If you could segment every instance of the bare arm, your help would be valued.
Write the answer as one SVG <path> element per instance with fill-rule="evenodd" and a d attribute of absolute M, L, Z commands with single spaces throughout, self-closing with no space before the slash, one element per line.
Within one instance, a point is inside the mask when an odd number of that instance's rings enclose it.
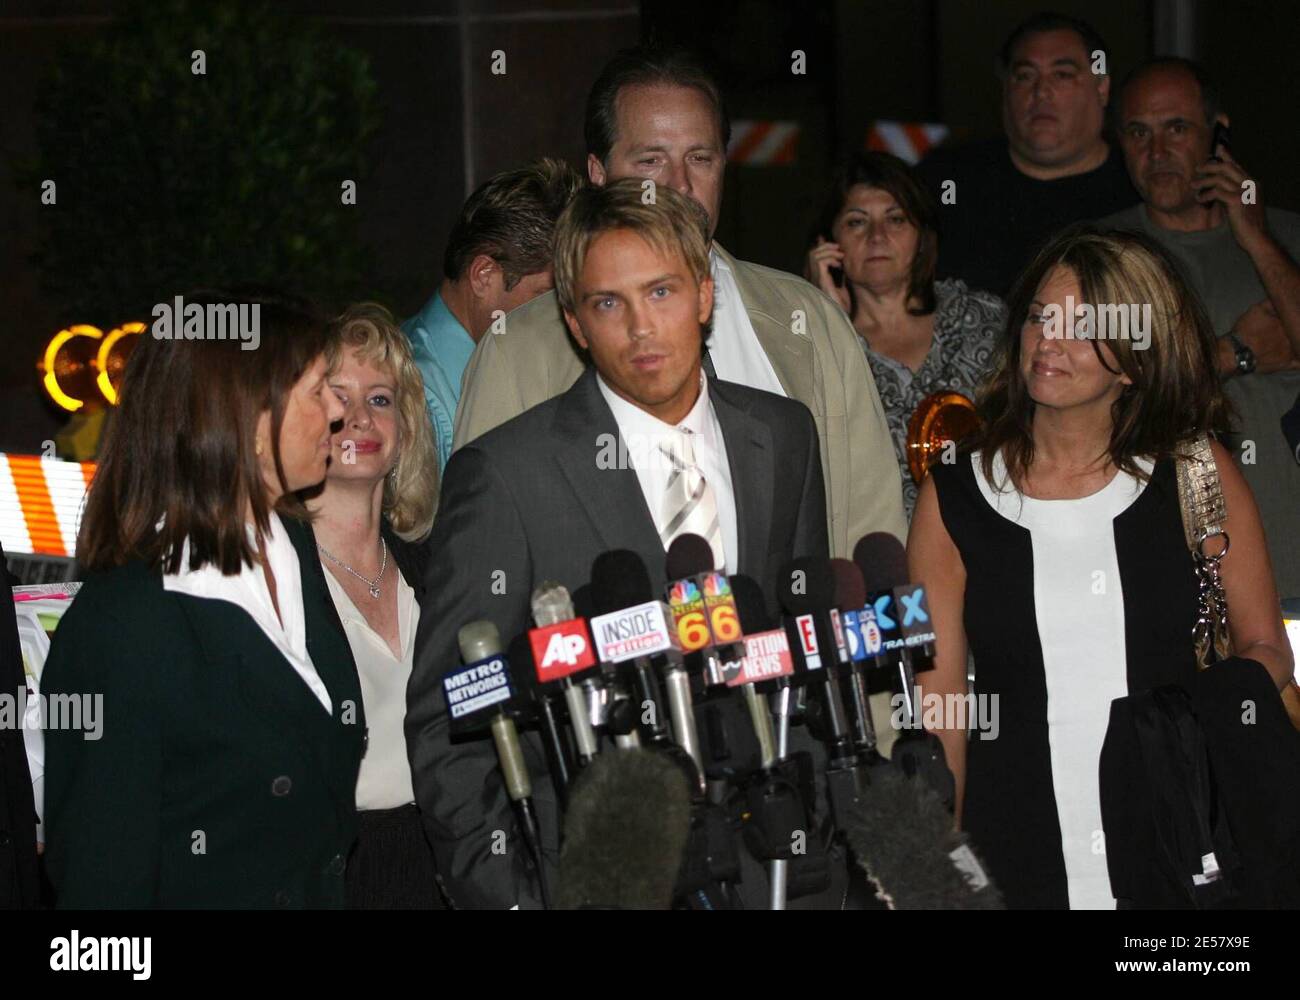
<path fill-rule="evenodd" d="M 1263 529 L 1250 488 L 1226 449 L 1216 443 L 1212 447 L 1218 468 L 1228 514 L 1226 528 L 1230 540 L 1229 549 L 1222 559 L 1221 570 L 1229 611 L 1229 622 L 1233 651 L 1236 655 L 1256 660 L 1266 668 L 1279 689 L 1284 688 L 1293 675 L 1293 659 L 1285 632 Z"/>
<path fill-rule="evenodd" d="M 959 553 L 942 520 L 933 477 L 928 477 L 921 486 L 908 540 L 907 553 L 910 578 L 925 584 L 936 636 L 935 668 L 917 676 L 923 698 L 932 693 L 942 696 L 967 693 L 967 643 L 963 620 L 966 572 Z M 961 822 L 968 736 L 964 728 L 942 728 L 935 731 L 941 741 L 955 784 L 955 815 L 959 826 Z"/>
<path fill-rule="evenodd" d="M 1254 184 L 1243 168 L 1225 148 L 1218 147 L 1219 162 L 1209 161 L 1200 168 L 1197 179 L 1199 198 L 1202 204 L 1220 203 L 1224 207 L 1233 236 L 1241 248 L 1249 255 L 1294 354 L 1300 358 L 1300 269 L 1287 252 L 1268 231 L 1265 210 L 1257 195 L 1247 203 L 1245 196 L 1245 184 Z"/>

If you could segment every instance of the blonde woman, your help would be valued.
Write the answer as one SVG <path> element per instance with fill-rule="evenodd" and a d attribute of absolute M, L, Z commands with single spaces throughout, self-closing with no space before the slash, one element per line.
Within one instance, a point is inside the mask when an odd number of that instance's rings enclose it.
<path fill-rule="evenodd" d="M 368 732 L 356 790 L 360 834 L 347 864 L 347 906 L 355 908 L 441 908 L 431 852 L 416 809 L 404 734 L 406 684 L 411 672 L 426 558 L 425 544 L 437 505 L 438 477 L 434 437 L 424 403 L 422 382 L 405 338 L 387 311 L 373 303 L 353 306 L 339 318 L 337 346 L 329 357 L 328 387 L 345 409 L 342 424 L 332 436 L 331 460 L 323 490 L 309 504 L 324 577 L 357 665 Z"/>

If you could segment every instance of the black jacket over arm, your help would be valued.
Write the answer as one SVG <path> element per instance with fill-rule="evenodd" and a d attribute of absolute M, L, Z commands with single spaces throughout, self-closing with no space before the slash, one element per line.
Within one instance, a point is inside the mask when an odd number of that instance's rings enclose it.
<path fill-rule="evenodd" d="M 537 582 L 554 579 L 573 591 L 589 581 L 593 558 L 608 549 L 631 549 L 643 557 L 654 587 L 665 584 L 665 554 L 634 469 L 601 460 L 617 453 L 618 427 L 590 369 L 566 392 L 530 410 L 456 451 L 448 464 L 433 534 L 413 672 L 408 693 L 407 736 L 416 794 L 447 891 L 456 907 L 534 906 L 538 903 L 490 738 L 451 741 L 440 678 L 461 663 L 456 632 L 467 623 L 485 618 L 498 626 L 504 646 L 530 626 L 530 595 Z M 824 491 L 815 423 L 802 403 L 735 384 L 710 380 L 709 391 L 725 441 L 737 511 L 739 571 L 758 580 L 771 601 L 781 563 L 795 556 L 828 554 Z M 560 823 L 541 743 L 531 732 L 521 738 L 530 774 L 547 862 L 557 857 Z M 496 830 L 505 834 L 505 852 L 495 852 Z"/>
<path fill-rule="evenodd" d="M 317 558 L 310 528 L 286 518 L 282 519 L 300 560 L 308 652 L 331 697 L 332 716 L 248 614 L 230 602 L 165 591 L 160 576 L 138 562 L 90 575 L 56 631 L 43 679 L 46 695 L 103 695 L 100 739 L 84 740 L 82 731 L 50 730 L 46 736 L 46 806 L 48 867 L 60 907 L 262 908 L 343 906 L 345 860 L 356 833 L 355 791 L 365 723 L 359 683 L 347 640 L 335 618 L 323 579 L 310 568 Z"/>

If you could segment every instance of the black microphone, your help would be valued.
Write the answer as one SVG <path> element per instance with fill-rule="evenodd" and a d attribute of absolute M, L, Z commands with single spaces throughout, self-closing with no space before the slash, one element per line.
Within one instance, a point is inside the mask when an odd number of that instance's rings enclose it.
<path fill-rule="evenodd" d="M 859 617 L 866 602 L 866 589 L 861 571 L 853 561 L 833 557 L 831 565 L 835 580 L 835 604 L 839 614 L 839 626 L 844 638 L 847 656 L 843 663 L 843 676 L 853 710 L 854 744 L 864 760 L 876 762 L 882 759 L 877 751 L 877 740 L 863 667 L 866 655 Z"/>
<path fill-rule="evenodd" d="M 691 790 L 682 769 L 659 753 L 636 749 L 601 755 L 581 774 L 575 784 L 565 821 L 556 904 L 559 909 L 669 909 L 691 826 Z"/>
<path fill-rule="evenodd" d="M 599 672 L 582 675 L 581 683 L 593 726 L 607 733 L 619 749 L 629 749 L 641 746 L 638 728 L 639 709 L 627 670 L 620 669 L 619 665 L 601 662 Z M 572 593 L 575 613 L 580 618 L 589 623 L 596 613 L 589 582 L 578 586 Z"/>
<path fill-rule="evenodd" d="M 906 557 L 896 537 L 878 531 L 866 536 L 855 546 L 854 560 L 862 571 L 868 592 L 867 605 L 872 610 L 882 638 L 881 656 L 886 664 L 896 669 L 902 687 L 903 711 L 902 727 L 891 751 L 891 759 L 899 763 L 910 773 L 922 772 L 927 782 L 951 810 L 955 800 L 955 783 L 938 735 L 924 730 L 916 700 L 918 692 L 914 674 L 933 668 L 933 645 L 935 638 L 922 583 L 907 583 Z"/>
<path fill-rule="evenodd" d="M 881 648 L 874 658 L 875 666 L 896 672 L 902 691 L 905 729 L 915 728 L 918 712 L 915 702 L 915 680 L 911 662 L 906 653 L 906 642 L 895 609 L 894 586 L 907 580 L 906 556 L 901 543 L 891 533 L 873 532 L 861 538 L 855 547 L 853 560 L 861 570 L 867 595 L 865 606 L 871 609 L 881 637 Z"/>
<path fill-rule="evenodd" d="M 849 814 L 846 830 L 852 851 L 888 909 L 939 909 L 992 910 L 1005 908 L 1002 897 L 964 834 L 954 829 L 952 815 L 928 782 L 907 777 L 898 767 L 891 765 L 870 770 L 870 787 Z"/>
<path fill-rule="evenodd" d="M 512 684 L 508 665 L 501 651 L 502 646 L 498 628 L 489 620 L 479 620 L 463 626 L 458 633 L 458 645 L 466 666 L 449 671 L 442 680 L 452 733 L 477 730 L 486 722 L 492 734 L 507 792 L 519 815 L 523 837 L 536 863 L 544 907 L 550 909 L 550 898 L 536 817 L 532 802 L 532 787 L 513 716 L 520 713 L 518 689 Z"/>
<path fill-rule="evenodd" d="M 840 653 L 830 614 L 834 604 L 834 576 L 829 559 L 822 557 L 799 557 L 786 564 L 781 571 L 778 598 L 786 614 L 786 627 L 792 651 L 802 663 L 808 681 L 820 694 L 817 711 L 810 719 L 810 726 L 827 745 L 831 764 L 853 766 L 858 762 L 847 727 L 846 715 L 838 683 Z"/>
<path fill-rule="evenodd" d="M 748 652 L 738 667 L 736 680 L 741 684 L 761 750 L 763 766 L 767 774 L 748 788 L 749 821 L 746 827 L 746 841 L 755 857 L 768 863 L 770 909 L 785 910 L 789 888 L 789 859 L 787 851 L 793 829 L 810 829 L 807 812 L 796 785 L 777 769 L 788 759 L 788 711 L 783 717 L 787 725 L 778 745 L 770 708 L 764 695 L 759 693 L 757 684 L 778 684 L 778 697 L 789 697 L 790 683 L 787 669 L 792 669 L 788 635 L 771 617 L 760 585 L 747 575 L 733 574 L 731 583 Z"/>
<path fill-rule="evenodd" d="M 599 555 L 593 562 L 590 591 L 593 614 L 589 623 L 599 658 L 617 671 L 630 671 L 631 686 L 635 692 L 634 707 L 640 707 L 639 724 L 649 744 L 661 746 L 672 742 L 661 708 L 663 701 L 654 667 L 664 660 L 664 653 L 677 653 L 676 635 L 669 627 L 667 608 L 662 602 L 654 600 L 648 572 L 640 555 L 629 550 L 613 550 Z"/>
<path fill-rule="evenodd" d="M 572 748 L 565 740 L 559 719 L 556 714 L 552 697 L 542 685 L 521 683 L 521 687 L 531 699 L 533 711 L 541 733 L 549 772 L 559 802 L 563 808 L 567 806 L 570 777 L 574 769 Z M 521 680 L 532 675 L 535 669 L 528 634 L 524 633 L 512 639 L 505 658 L 517 671 L 517 675 Z"/>

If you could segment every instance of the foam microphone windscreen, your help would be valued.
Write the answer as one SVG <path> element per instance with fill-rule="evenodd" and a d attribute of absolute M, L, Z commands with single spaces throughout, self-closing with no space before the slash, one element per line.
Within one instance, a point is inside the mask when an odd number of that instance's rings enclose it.
<path fill-rule="evenodd" d="M 592 565 L 590 591 L 593 610 L 597 615 L 610 613 L 654 599 L 648 572 L 644 562 L 636 552 L 624 549 L 605 551 L 597 556 Z"/>
<path fill-rule="evenodd" d="M 841 558 L 830 559 L 835 585 L 835 607 L 841 610 L 859 610 L 865 605 L 867 592 L 861 571 L 854 562 Z"/>
<path fill-rule="evenodd" d="M 886 532 L 873 532 L 860 539 L 854 549 L 853 561 L 861 571 L 866 591 L 871 594 L 909 581 L 905 550 L 896 537 Z"/>
<path fill-rule="evenodd" d="M 926 782 L 905 776 L 895 765 L 872 768 L 869 787 L 848 816 L 844 831 L 859 863 L 890 909 L 1004 909 L 1003 899 L 964 834 L 953 829 L 953 817 Z"/>
<path fill-rule="evenodd" d="M 691 790 L 683 769 L 663 754 L 647 750 L 632 749 L 599 755 L 582 773 L 573 787 L 565 821 L 556 904 L 558 909 L 669 909 L 690 830 Z"/>
<path fill-rule="evenodd" d="M 824 610 L 832 606 L 835 594 L 835 582 L 829 559 L 825 557 L 799 557 L 788 562 L 783 566 L 778 576 L 778 599 L 782 607 L 788 614 L 795 615 Z"/>
<path fill-rule="evenodd" d="M 685 533 L 674 539 L 666 552 L 666 576 L 668 580 L 678 580 L 715 570 L 714 553 L 708 542 L 701 536 L 691 533 Z"/>
<path fill-rule="evenodd" d="M 760 585 L 753 578 L 743 574 L 734 574 L 729 578 L 741 630 L 745 636 L 769 630 L 775 627 Z"/>

